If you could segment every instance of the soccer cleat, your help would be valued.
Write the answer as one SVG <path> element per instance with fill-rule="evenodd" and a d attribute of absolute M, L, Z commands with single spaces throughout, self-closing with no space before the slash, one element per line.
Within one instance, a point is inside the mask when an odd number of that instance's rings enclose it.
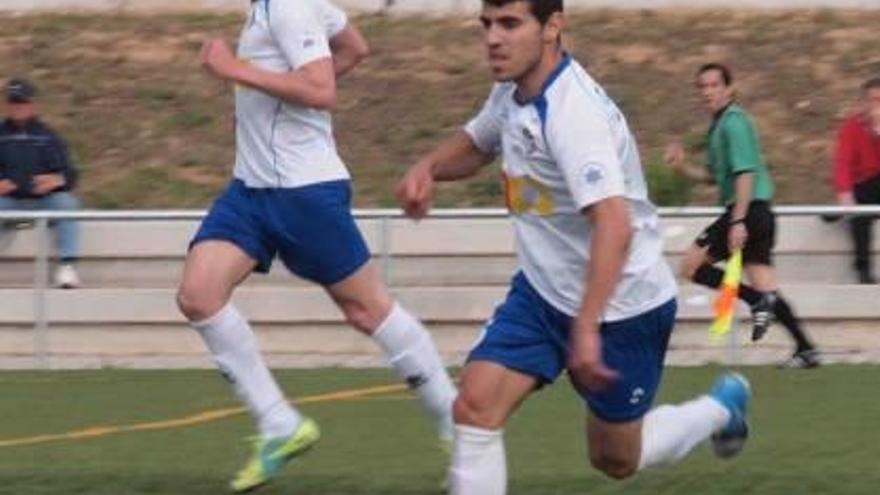
<path fill-rule="evenodd" d="M 821 363 L 819 352 L 814 349 L 810 349 L 796 352 L 789 358 L 780 364 L 778 368 L 789 369 L 809 369 L 819 367 Z"/>
<path fill-rule="evenodd" d="M 709 396 L 726 408 L 731 415 L 727 425 L 719 431 L 713 434 L 711 438 L 715 455 L 721 458 L 730 458 L 736 456 L 743 449 L 749 433 L 749 429 L 746 417 L 748 405 L 751 395 L 750 385 L 745 377 L 737 373 L 728 372 L 721 375 L 716 381 L 710 391 Z"/>
<path fill-rule="evenodd" d="M 772 295 L 766 295 L 751 307 L 752 313 L 752 320 L 753 326 L 751 340 L 754 342 L 760 340 L 767 332 L 772 321 L 773 315 L 772 309 L 774 303 L 774 299 Z"/>
<path fill-rule="evenodd" d="M 320 432 L 316 423 L 308 418 L 304 418 L 297 430 L 290 436 L 267 439 L 263 438 L 256 438 L 254 442 L 254 454 L 242 470 L 238 472 L 230 485 L 232 490 L 239 493 L 253 490 L 273 479 L 287 462 L 307 451 L 317 443 L 320 438 Z"/>

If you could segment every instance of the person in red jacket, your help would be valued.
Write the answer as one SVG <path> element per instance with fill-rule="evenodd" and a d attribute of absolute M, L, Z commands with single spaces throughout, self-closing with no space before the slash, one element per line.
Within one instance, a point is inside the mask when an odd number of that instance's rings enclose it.
<path fill-rule="evenodd" d="M 880 76 L 866 81 L 862 87 L 862 108 L 856 113 L 848 117 L 841 127 L 838 135 L 834 166 L 834 182 L 839 203 L 843 205 L 862 204 L 880 204 Z M 872 241 L 872 223 L 878 217 L 861 215 L 853 217 L 850 223 L 855 253 L 854 266 L 861 284 L 875 284 L 876 280 L 873 274 L 870 253 Z"/>

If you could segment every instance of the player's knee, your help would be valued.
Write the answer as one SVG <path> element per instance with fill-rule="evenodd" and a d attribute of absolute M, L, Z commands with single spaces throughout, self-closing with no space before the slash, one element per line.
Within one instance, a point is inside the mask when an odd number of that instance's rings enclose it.
<path fill-rule="evenodd" d="M 486 429 L 494 430 L 503 427 L 504 422 L 504 418 L 500 415 L 496 413 L 481 400 L 466 391 L 461 391 L 457 397 L 453 404 L 453 417 L 456 424 L 466 425 Z"/>
<path fill-rule="evenodd" d="M 222 298 L 204 291 L 196 290 L 190 287 L 182 286 L 178 290 L 176 297 L 177 306 L 182 314 L 190 321 L 201 321 L 209 318 L 218 312 L 226 302 Z"/>
<path fill-rule="evenodd" d="M 599 454 L 590 456 L 590 462 L 593 467 L 607 476 L 617 480 L 622 480 L 630 477 L 635 474 L 638 468 L 638 462 L 635 460 L 622 458 L 602 453 Z"/>

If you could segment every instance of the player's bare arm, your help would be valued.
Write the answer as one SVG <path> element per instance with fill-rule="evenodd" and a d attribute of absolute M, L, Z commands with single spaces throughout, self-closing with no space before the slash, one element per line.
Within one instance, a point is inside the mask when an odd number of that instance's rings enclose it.
<path fill-rule="evenodd" d="M 357 28 L 352 24 L 348 22 L 343 30 L 331 38 L 329 43 L 333 58 L 334 71 L 337 78 L 342 77 L 363 61 L 369 54 L 369 47 L 365 39 Z"/>
<path fill-rule="evenodd" d="M 603 390 L 617 378 L 617 372 L 606 367 L 601 358 L 601 338 L 599 334 L 599 326 L 604 310 L 614 291 L 628 256 L 630 242 L 632 237 L 632 230 L 627 202 L 623 197 L 611 197 L 589 207 L 585 212 L 587 219 L 592 225 L 592 233 L 590 249 L 590 261 L 583 301 L 572 334 L 572 346 L 569 358 L 569 368 L 577 382 L 592 390 Z"/>
<path fill-rule="evenodd" d="M 273 72 L 262 69 L 237 58 L 224 40 L 217 38 L 206 41 L 203 46 L 199 58 L 202 65 L 217 77 L 260 90 L 294 104 L 322 110 L 332 109 L 336 103 L 336 87 L 333 58 L 327 57 L 311 62 L 295 70 L 288 72 Z"/>
<path fill-rule="evenodd" d="M 703 167 L 696 166 L 690 162 L 686 152 L 684 146 L 681 142 L 675 142 L 668 145 L 664 154 L 664 162 L 673 169 L 692 180 L 699 182 L 711 182 L 712 178 L 706 169 Z"/>
<path fill-rule="evenodd" d="M 494 156 L 479 149 L 467 133 L 459 130 L 445 140 L 411 167 L 396 188 L 396 194 L 401 206 L 409 217 L 417 219 L 423 218 L 428 212 L 433 194 L 434 181 L 455 181 L 473 176 L 483 167 L 492 162 Z"/>

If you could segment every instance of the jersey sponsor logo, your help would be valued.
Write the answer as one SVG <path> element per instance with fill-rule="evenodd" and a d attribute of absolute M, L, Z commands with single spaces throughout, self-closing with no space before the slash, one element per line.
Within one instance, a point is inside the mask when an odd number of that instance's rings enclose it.
<path fill-rule="evenodd" d="M 543 183 L 527 175 L 512 176 L 503 173 L 503 179 L 505 186 L 505 202 L 509 211 L 516 214 L 532 213 L 541 216 L 547 216 L 555 213 L 555 204 L 550 187 Z"/>

